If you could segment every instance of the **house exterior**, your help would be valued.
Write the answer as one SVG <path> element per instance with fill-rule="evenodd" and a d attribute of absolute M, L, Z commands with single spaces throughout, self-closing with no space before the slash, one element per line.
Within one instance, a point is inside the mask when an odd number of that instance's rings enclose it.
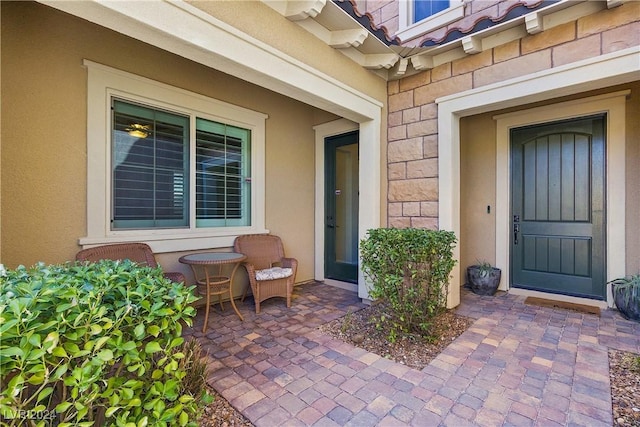
<path fill-rule="evenodd" d="M 448 304 L 458 305 L 465 267 L 483 258 L 504 270 L 501 289 L 612 303 L 604 282 L 640 270 L 640 225 L 637 163 L 640 157 L 640 2 L 628 1 L 452 1 L 448 2 L 303 0 L 297 1 L 62 2 L 45 0 L 36 2 L 0 2 L 1 54 L 0 261 L 8 267 L 71 260 L 82 247 L 129 241 L 147 241 L 166 270 L 190 272 L 176 260 L 185 253 L 203 250 L 229 251 L 236 235 L 271 232 L 282 237 L 287 255 L 299 259 L 297 282 L 321 280 L 368 295 L 365 280 L 357 266 L 357 242 L 373 227 L 409 227 L 453 230 L 459 239 Z M 235 293 L 241 293 L 246 278 L 238 277 Z"/>

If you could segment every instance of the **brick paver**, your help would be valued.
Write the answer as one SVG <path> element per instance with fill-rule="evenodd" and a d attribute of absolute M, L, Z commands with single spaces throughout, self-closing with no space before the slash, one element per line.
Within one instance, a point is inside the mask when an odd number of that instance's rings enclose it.
<path fill-rule="evenodd" d="M 608 361 L 608 348 L 640 353 L 640 324 L 626 321 L 615 310 L 606 310 L 599 316 L 560 309 L 524 305 L 524 298 L 503 293 L 491 297 L 475 295 L 464 290 L 457 313 L 474 319 L 473 325 L 421 371 L 391 361 L 328 336 L 317 330 L 318 326 L 366 306 L 353 293 L 316 282 L 295 287 L 291 308 L 287 309 L 282 299 L 275 298 L 262 302 L 262 313 L 256 316 L 251 298 L 237 304 L 245 319 L 241 322 L 232 310 L 222 311 L 215 305 L 207 332 L 201 333 L 203 317 L 199 312 L 192 328 L 185 328 L 184 337 L 193 336 L 201 342 L 209 358 L 209 383 L 257 426 L 317 426 L 450 425 L 495 426 L 499 425 L 536 426 L 610 426 L 612 422 Z"/>

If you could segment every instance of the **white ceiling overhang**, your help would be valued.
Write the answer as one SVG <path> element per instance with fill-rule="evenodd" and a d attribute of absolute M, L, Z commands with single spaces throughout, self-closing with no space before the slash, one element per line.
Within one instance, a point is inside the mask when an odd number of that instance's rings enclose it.
<path fill-rule="evenodd" d="M 356 20 L 331 0 L 261 0 L 266 4 L 286 18 L 313 34 L 328 45 L 337 49 L 366 69 L 374 71 L 379 70 L 383 71 L 392 68 L 402 57 L 365 28 Z M 387 73 L 381 73 L 385 78 Z"/>

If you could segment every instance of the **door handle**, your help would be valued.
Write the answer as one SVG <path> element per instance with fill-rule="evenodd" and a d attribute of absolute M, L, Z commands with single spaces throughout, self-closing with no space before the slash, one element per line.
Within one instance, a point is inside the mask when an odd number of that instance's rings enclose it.
<path fill-rule="evenodd" d="M 327 219 L 327 227 L 330 228 L 335 228 L 335 224 L 333 222 L 333 218 L 332 216 L 328 216 Z"/>
<path fill-rule="evenodd" d="M 514 224 L 513 228 L 514 236 L 514 245 L 518 245 L 518 234 L 520 230 L 520 225 L 518 224 Z"/>

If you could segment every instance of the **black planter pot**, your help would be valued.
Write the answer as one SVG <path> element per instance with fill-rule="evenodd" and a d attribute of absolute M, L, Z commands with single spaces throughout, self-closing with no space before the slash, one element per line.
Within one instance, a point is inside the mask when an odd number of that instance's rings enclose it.
<path fill-rule="evenodd" d="M 467 268 L 468 285 L 471 291 L 479 295 L 492 295 L 496 292 L 500 282 L 501 274 L 501 270 L 492 266 L 490 271 L 482 270 L 479 266 L 475 265 Z"/>
<path fill-rule="evenodd" d="M 625 319 L 632 320 L 640 323 L 640 300 L 636 291 L 636 296 L 632 295 L 634 289 L 630 287 L 617 286 L 616 284 L 612 284 L 612 288 L 615 305 Z"/>

